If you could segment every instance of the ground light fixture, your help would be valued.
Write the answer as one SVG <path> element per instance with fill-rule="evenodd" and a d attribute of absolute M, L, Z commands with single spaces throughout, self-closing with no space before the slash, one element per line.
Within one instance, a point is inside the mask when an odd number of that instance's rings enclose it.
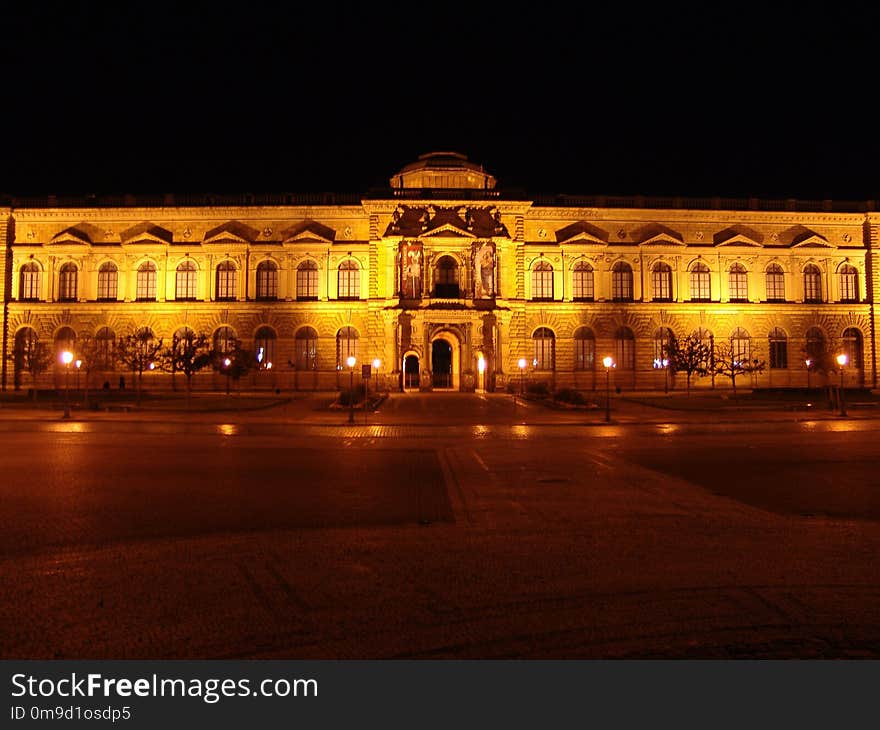
<path fill-rule="evenodd" d="M 610 372 L 615 364 L 613 358 L 609 356 L 603 357 L 603 363 L 606 373 L 606 397 L 605 420 L 606 422 L 610 422 Z"/>
<path fill-rule="evenodd" d="M 67 350 L 63 350 L 60 356 L 61 361 L 65 366 L 65 392 L 63 418 L 70 418 L 69 384 L 70 370 L 70 366 L 74 358 L 73 353 Z"/>
<path fill-rule="evenodd" d="M 353 375 L 356 362 L 356 357 L 349 355 L 346 361 L 350 371 L 349 407 L 349 415 L 348 424 L 354 424 L 354 406 Z"/>
<path fill-rule="evenodd" d="M 840 416 L 847 416 L 844 393 L 844 369 L 848 362 L 848 357 L 845 353 L 837 355 L 836 360 L 839 366 L 840 376 L 839 396 L 840 412 Z"/>

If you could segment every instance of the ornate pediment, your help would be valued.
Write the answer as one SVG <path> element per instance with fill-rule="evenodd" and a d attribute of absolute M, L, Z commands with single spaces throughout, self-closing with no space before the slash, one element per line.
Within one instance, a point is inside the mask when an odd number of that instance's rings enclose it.
<path fill-rule="evenodd" d="M 556 240 L 558 244 L 567 243 L 571 243 L 580 241 L 590 243 L 607 244 L 609 236 L 608 232 L 601 229 L 584 221 L 578 221 L 556 231 Z"/>
<path fill-rule="evenodd" d="M 799 247 L 807 247 L 836 248 L 836 246 L 830 242 L 823 236 L 805 227 L 799 226 L 792 230 L 792 234 L 789 243 L 792 248 Z"/>
<path fill-rule="evenodd" d="M 334 243 L 337 232 L 331 228 L 311 219 L 306 219 L 300 223 L 288 228 L 281 233 L 283 243 Z"/>
<path fill-rule="evenodd" d="M 203 243 L 208 244 L 222 243 L 227 244 L 231 243 L 244 244 L 252 243 L 259 235 L 259 231 L 238 221 L 228 221 L 206 232 Z"/>
<path fill-rule="evenodd" d="M 634 236 L 640 245 L 685 245 L 683 237 L 681 233 L 660 224 L 650 224 L 641 228 L 634 232 Z"/>
<path fill-rule="evenodd" d="M 713 243 L 717 246 L 741 245 L 752 246 L 761 246 L 763 241 L 763 236 L 759 233 L 749 228 L 740 225 L 736 225 L 727 228 L 713 235 Z"/>
<path fill-rule="evenodd" d="M 172 232 L 160 226 L 149 221 L 144 221 L 122 232 L 120 236 L 122 243 L 127 245 L 145 243 L 150 244 L 154 243 L 163 244 L 171 244 L 173 237 Z"/>
<path fill-rule="evenodd" d="M 79 225 L 66 228 L 53 236 L 48 243 L 53 244 L 68 244 L 89 245 L 93 244 L 95 240 L 87 228 L 94 228 L 85 223 Z"/>

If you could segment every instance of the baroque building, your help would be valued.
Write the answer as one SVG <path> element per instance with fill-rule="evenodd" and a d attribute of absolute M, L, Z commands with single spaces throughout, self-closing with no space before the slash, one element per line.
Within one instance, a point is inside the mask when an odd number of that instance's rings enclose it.
<path fill-rule="evenodd" d="M 664 347 L 670 338 L 696 333 L 709 343 L 728 342 L 742 360 L 765 360 L 767 367 L 747 384 L 765 387 L 803 387 L 809 383 L 808 354 L 822 350 L 849 353 L 847 384 L 877 388 L 874 315 L 880 218 L 872 202 L 528 196 L 497 187 L 494 176 L 456 152 L 427 153 L 390 178 L 388 188 L 359 196 L 319 195 L 182 196 L 8 200 L 0 226 L 5 252 L 0 267 L 4 289 L 2 388 L 32 387 L 23 360 L 36 343 L 47 343 L 56 353 L 89 336 L 107 353 L 106 367 L 91 378 L 114 383 L 121 371 L 111 356 L 116 338 L 141 330 L 168 343 L 188 332 L 207 333 L 221 352 L 238 343 L 254 355 L 248 388 L 334 389 L 349 384 L 348 356 L 354 355 L 359 379 L 362 365 L 377 360 L 383 387 L 409 389 L 496 390 L 541 378 L 554 387 L 589 389 L 604 385 L 603 356 L 614 357 L 614 385 L 628 390 L 682 387 L 664 365 Z M 222 375 L 209 371 L 196 375 L 196 387 L 222 387 Z M 61 364 L 39 376 L 37 385 L 59 384 Z M 157 386 L 168 378 L 151 373 Z"/>

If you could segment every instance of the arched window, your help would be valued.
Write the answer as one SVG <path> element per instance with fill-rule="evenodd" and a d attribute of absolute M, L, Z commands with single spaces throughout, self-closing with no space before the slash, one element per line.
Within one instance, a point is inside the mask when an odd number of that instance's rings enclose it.
<path fill-rule="evenodd" d="M 549 328 L 541 327 L 534 332 L 532 337 L 534 346 L 534 351 L 532 364 L 535 370 L 542 371 L 551 371 L 555 369 L 555 334 Z"/>
<path fill-rule="evenodd" d="M 839 274 L 840 302 L 855 302 L 859 301 L 859 296 L 858 273 L 855 267 L 849 264 L 845 264 L 840 267 Z"/>
<path fill-rule="evenodd" d="M 278 296 L 278 269 L 276 264 L 270 260 L 264 260 L 258 264 L 256 271 L 256 298 L 259 300 L 276 300 Z"/>
<path fill-rule="evenodd" d="M 672 271 L 670 266 L 664 262 L 659 262 L 654 265 L 652 272 L 653 301 L 672 301 Z"/>
<path fill-rule="evenodd" d="M 105 371 L 114 369 L 115 361 L 115 334 L 111 328 L 105 326 L 100 328 L 97 332 L 95 338 L 96 347 L 95 358 L 95 369 Z"/>
<path fill-rule="evenodd" d="M 817 327 L 810 327 L 806 333 L 806 347 L 805 347 L 807 359 L 811 361 L 810 368 L 816 368 L 823 370 L 829 365 L 828 360 L 828 350 L 824 333 Z"/>
<path fill-rule="evenodd" d="M 271 369 L 275 362 L 276 340 L 276 333 L 271 327 L 263 326 L 256 331 L 254 338 L 254 351 L 258 369 Z"/>
<path fill-rule="evenodd" d="M 821 280 L 821 274 L 819 268 L 813 264 L 808 264 L 803 271 L 804 293 L 804 301 L 810 303 L 817 303 L 822 301 Z"/>
<path fill-rule="evenodd" d="M 671 329 L 667 327 L 661 327 L 655 332 L 654 339 L 654 358 L 652 364 L 653 369 L 662 369 L 669 367 L 669 357 L 671 348 L 674 347 L 675 337 Z"/>
<path fill-rule="evenodd" d="M 35 370 L 39 369 L 40 360 L 42 360 L 42 351 L 44 347 L 40 345 L 36 331 L 31 327 L 24 327 L 15 333 L 14 348 L 14 371 L 16 388 L 21 385 L 21 377 L 24 372 L 31 372 L 35 379 L 36 374 Z"/>
<path fill-rule="evenodd" d="M 68 351 L 75 354 L 76 332 L 70 327 L 66 326 L 59 329 L 55 335 L 55 357 L 57 365 L 61 363 L 61 353 Z"/>
<path fill-rule="evenodd" d="M 767 301 L 785 301 L 785 296 L 784 273 L 780 265 L 774 263 L 767 267 L 765 274 L 766 288 L 766 297 Z"/>
<path fill-rule="evenodd" d="M 297 300 L 317 300 L 318 296 L 318 265 L 313 261 L 307 260 L 300 263 L 297 268 L 296 281 L 296 296 Z"/>
<path fill-rule="evenodd" d="M 750 337 L 748 333 L 745 329 L 738 327 L 733 332 L 730 339 L 732 355 L 733 360 L 740 363 L 748 363 L 750 360 Z"/>
<path fill-rule="evenodd" d="M 179 349 L 194 341 L 196 337 L 196 333 L 191 328 L 184 326 L 175 331 L 172 337 L 172 347 L 175 352 L 179 352 Z"/>
<path fill-rule="evenodd" d="M 227 260 L 220 263 L 216 269 L 216 295 L 215 297 L 217 301 L 232 301 L 236 299 L 237 295 L 237 270 L 235 264 L 231 261 Z"/>
<path fill-rule="evenodd" d="M 155 301 L 157 296 L 157 269 L 156 264 L 151 261 L 145 261 L 138 267 L 136 282 L 136 299 L 139 301 Z"/>
<path fill-rule="evenodd" d="M 450 256 L 441 256 L 437 262 L 434 271 L 434 296 L 440 298 L 458 298 L 460 294 L 459 275 L 457 262 Z"/>
<path fill-rule="evenodd" d="M 336 343 L 337 356 L 336 361 L 338 371 L 348 367 L 347 360 L 349 356 L 358 357 L 358 342 L 359 336 L 357 331 L 353 327 L 347 326 L 340 329 L 337 334 Z"/>
<path fill-rule="evenodd" d="M 615 364 L 618 369 L 627 370 L 635 370 L 635 349 L 634 344 L 635 340 L 633 331 L 627 327 L 621 327 L 616 330 L 614 337 L 615 345 Z"/>
<path fill-rule="evenodd" d="M 540 261 L 532 267 L 532 300 L 552 300 L 554 297 L 553 284 L 553 268 L 547 261 Z"/>
<path fill-rule="evenodd" d="M 116 301 L 118 294 L 118 270 L 116 264 L 112 262 L 105 262 L 99 267 L 98 276 L 97 301 Z"/>
<path fill-rule="evenodd" d="M 729 299 L 733 302 L 744 302 L 748 301 L 748 279 L 747 272 L 744 266 L 739 263 L 734 263 L 729 270 Z"/>
<path fill-rule="evenodd" d="M 787 337 L 785 332 L 780 328 L 776 327 L 771 330 L 768 335 L 769 353 L 769 367 L 772 369 L 787 369 Z"/>
<path fill-rule="evenodd" d="M 317 370 L 318 365 L 317 360 L 317 350 L 318 336 L 316 330 L 311 327 L 303 327 L 297 331 L 295 338 L 295 366 L 297 370 Z"/>
<path fill-rule="evenodd" d="M 574 370 L 595 370 L 595 359 L 596 345 L 595 336 L 592 330 L 587 327 L 580 327 L 575 331 L 574 336 L 575 353 Z"/>
<path fill-rule="evenodd" d="M 633 301 L 633 276 L 631 267 L 625 262 L 619 261 L 612 267 L 612 299 L 615 301 Z"/>
<path fill-rule="evenodd" d="M 709 369 L 714 361 L 714 335 L 707 329 L 701 328 L 694 331 L 694 337 L 698 340 L 706 347 L 707 359 L 701 363 L 701 367 L 705 369 Z"/>
<path fill-rule="evenodd" d="M 73 302 L 77 300 L 78 269 L 75 263 L 69 262 L 61 266 L 59 273 L 59 281 L 58 300 L 62 302 Z"/>
<path fill-rule="evenodd" d="M 30 262 L 23 265 L 20 270 L 19 287 L 19 299 L 22 301 L 39 301 L 41 294 L 41 272 L 39 266 L 34 262 Z"/>
<path fill-rule="evenodd" d="M 579 301 L 594 301 L 594 271 L 592 267 L 588 262 L 580 261 L 575 264 L 573 271 L 573 299 Z"/>
<path fill-rule="evenodd" d="M 213 336 L 213 350 L 218 359 L 222 359 L 226 355 L 235 351 L 237 347 L 237 337 L 235 332 L 230 326 L 221 326 L 215 332 Z"/>
<path fill-rule="evenodd" d="M 692 267 L 690 273 L 690 279 L 691 301 L 710 301 L 711 297 L 711 280 L 709 267 L 705 264 L 701 262 L 697 262 Z"/>
<path fill-rule="evenodd" d="M 198 278 L 197 267 L 194 261 L 187 259 L 178 265 L 176 272 L 176 283 L 175 296 L 176 300 L 182 300 L 192 301 L 196 299 L 197 295 L 197 282 Z"/>
<path fill-rule="evenodd" d="M 863 369 L 863 339 L 861 331 L 856 328 L 847 328 L 842 335 L 842 348 L 848 359 L 847 367 L 857 369 Z"/>
<path fill-rule="evenodd" d="M 360 287 L 360 271 L 358 263 L 350 259 L 340 263 L 338 270 L 338 299 L 359 299 Z"/>

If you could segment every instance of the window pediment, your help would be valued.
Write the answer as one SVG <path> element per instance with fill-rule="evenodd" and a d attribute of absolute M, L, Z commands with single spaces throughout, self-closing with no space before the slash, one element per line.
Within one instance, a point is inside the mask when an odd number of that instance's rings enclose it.
<path fill-rule="evenodd" d="M 779 237 L 779 242 L 792 248 L 805 246 L 810 247 L 815 247 L 836 248 L 836 246 L 828 241 L 825 237 L 804 226 L 799 225 L 788 229 L 781 233 Z"/>
<path fill-rule="evenodd" d="M 635 232 L 635 238 L 639 241 L 639 245 L 685 245 L 683 235 L 679 232 L 658 224 L 651 224 L 640 229 Z"/>
<path fill-rule="evenodd" d="M 329 244 L 335 242 L 336 230 L 310 219 L 306 219 L 300 223 L 287 229 L 282 232 L 282 239 L 283 243 L 322 243 Z"/>
<path fill-rule="evenodd" d="M 122 243 L 127 245 L 134 244 L 146 243 L 171 244 L 173 237 L 172 232 L 158 225 L 148 221 L 144 221 L 122 232 L 120 236 Z"/>
<path fill-rule="evenodd" d="M 204 244 L 223 243 L 231 243 L 246 244 L 253 243 L 259 235 L 258 231 L 244 224 L 237 221 L 229 221 L 206 232 L 203 242 Z"/>
<path fill-rule="evenodd" d="M 737 245 L 754 246 L 759 247 L 763 245 L 763 236 L 759 233 L 744 226 L 736 225 L 725 229 L 713 235 L 713 243 L 717 246 Z"/>
<path fill-rule="evenodd" d="M 92 237 L 84 227 L 78 226 L 73 226 L 65 229 L 54 235 L 50 240 L 49 244 L 67 244 L 90 245 L 94 242 Z"/>
<path fill-rule="evenodd" d="M 607 245 L 609 236 L 608 232 L 603 230 L 584 221 L 579 221 L 562 228 L 556 231 L 556 240 L 558 244 L 567 243 L 571 243 L 580 241 L 588 243 L 593 243 L 603 245 Z"/>

